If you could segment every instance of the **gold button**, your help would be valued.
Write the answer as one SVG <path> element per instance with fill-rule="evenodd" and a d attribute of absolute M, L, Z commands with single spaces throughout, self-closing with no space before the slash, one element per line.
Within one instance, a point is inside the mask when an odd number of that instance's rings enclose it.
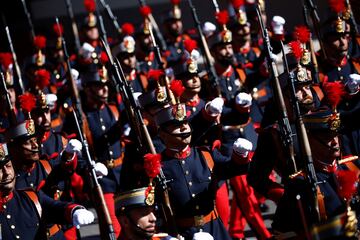
<path fill-rule="evenodd" d="M 196 194 L 195 195 L 193 192 L 192 197 L 195 198 Z"/>
<path fill-rule="evenodd" d="M 11 227 L 10 225 L 11 229 L 15 229 L 15 225 L 11 225 Z"/>
<path fill-rule="evenodd" d="M 8 207 L 5 205 L 3 205 L 3 208 L 6 209 Z"/>
<path fill-rule="evenodd" d="M 209 176 L 208 179 L 211 180 L 211 176 Z"/>
<path fill-rule="evenodd" d="M 20 239 L 20 236 L 18 235 L 14 236 L 17 238 L 15 239 Z"/>
<path fill-rule="evenodd" d="M 113 151 L 109 151 L 109 154 L 112 155 L 113 155 Z"/>
<path fill-rule="evenodd" d="M 101 128 L 104 132 L 106 129 L 107 128 L 103 125 L 102 124 Z"/>
<path fill-rule="evenodd" d="M 196 210 L 199 210 L 199 206 L 197 204 L 195 207 Z"/>
<path fill-rule="evenodd" d="M 26 175 L 31 176 L 31 173 L 30 172 Z"/>
<path fill-rule="evenodd" d="M 187 169 L 185 172 L 186 175 L 189 175 L 189 171 Z"/>
<path fill-rule="evenodd" d="M 8 214 L 6 217 L 8 219 L 12 218 L 10 217 L 12 216 Z"/>
<path fill-rule="evenodd" d="M 185 160 L 182 160 L 181 162 L 184 166 L 185 164 Z"/>
<path fill-rule="evenodd" d="M 34 184 L 32 183 L 29 184 L 31 185 L 29 186 L 34 187 Z"/>
<path fill-rule="evenodd" d="M 190 187 L 191 185 L 192 187 L 192 182 L 191 181 L 188 183 Z"/>

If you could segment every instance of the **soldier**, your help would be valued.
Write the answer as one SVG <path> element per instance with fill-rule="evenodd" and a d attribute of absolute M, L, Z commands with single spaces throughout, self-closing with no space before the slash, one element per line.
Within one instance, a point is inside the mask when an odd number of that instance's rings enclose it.
<path fill-rule="evenodd" d="M 317 180 L 316 184 L 318 188 L 316 201 L 319 207 L 317 214 L 313 204 L 314 200 L 314 194 L 311 194 L 308 178 L 303 171 L 291 177 L 285 187 L 285 192 L 278 205 L 274 219 L 273 225 L 275 235 L 302 238 L 305 236 L 308 227 L 315 223 L 323 222 L 347 211 L 344 226 L 349 226 L 346 224 L 352 224 L 352 230 L 349 236 L 354 236 L 356 229 L 356 224 L 348 222 L 351 220 L 346 200 L 350 200 L 351 195 L 356 191 L 349 193 L 343 188 L 354 186 L 355 182 L 357 178 L 354 172 L 347 171 L 347 177 L 343 178 L 337 169 L 337 160 L 341 155 L 340 145 L 337 131 L 339 130 L 340 122 L 339 116 L 330 109 L 324 107 L 313 111 L 303 116 L 308 133 Z M 343 185 L 344 181 L 348 181 L 349 185 Z M 326 121 L 318 121 L 321 119 Z"/>
<path fill-rule="evenodd" d="M 65 202 L 56 201 L 50 198 L 40 191 L 39 193 L 32 190 L 18 190 L 15 188 L 16 180 L 15 172 L 7 148 L 7 144 L 0 144 L 0 207 L 1 237 L 4 239 L 47 239 L 44 229 L 43 222 L 63 224 L 66 223 L 72 224 L 78 228 L 82 225 L 88 224 L 94 221 L 94 215 L 82 206 Z"/>
<path fill-rule="evenodd" d="M 214 199 L 217 187 L 216 179 L 225 179 L 238 174 L 245 173 L 248 152 L 251 148 L 251 143 L 244 139 L 239 139 L 234 145 L 234 152 L 232 160 L 226 157 L 222 156 L 218 150 L 210 151 L 206 148 L 200 148 L 190 147 L 191 137 L 191 128 L 186 118 L 185 106 L 179 103 L 179 98 L 182 94 L 178 94 L 177 90 L 173 89 L 174 94 L 178 99 L 178 104 L 165 108 L 157 113 L 156 120 L 159 127 L 159 136 L 167 148 L 162 152 L 162 168 L 166 179 L 171 180 L 168 185 L 170 200 L 173 207 L 176 225 L 181 235 L 188 239 L 192 239 L 195 233 L 201 231 L 209 233 L 216 239 L 230 239 L 228 234 L 221 221 L 218 217 L 217 211 L 214 207 Z"/>

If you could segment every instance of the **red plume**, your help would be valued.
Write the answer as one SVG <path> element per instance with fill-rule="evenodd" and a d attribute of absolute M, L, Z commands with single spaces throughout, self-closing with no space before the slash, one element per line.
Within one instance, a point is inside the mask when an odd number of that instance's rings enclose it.
<path fill-rule="evenodd" d="M 239 9 L 240 7 L 244 5 L 244 0 L 231 0 L 231 3 L 235 9 Z"/>
<path fill-rule="evenodd" d="M 332 11 L 336 12 L 338 14 L 344 11 L 345 9 L 345 1 L 343 0 L 328 0 L 328 3 Z"/>
<path fill-rule="evenodd" d="M 64 32 L 63 27 L 63 26 L 64 25 L 60 24 L 59 25 L 55 23 L 53 26 L 53 30 L 57 36 L 57 37 L 61 37 L 63 34 L 63 30 Z"/>
<path fill-rule="evenodd" d="M 12 54 L 7 52 L 3 52 L 5 53 L 0 53 L 0 64 L 4 66 L 5 69 L 8 69 L 9 65 L 13 63 L 13 61 Z"/>
<path fill-rule="evenodd" d="M 153 154 L 149 153 L 144 155 L 144 167 L 145 171 L 149 178 L 154 178 L 160 173 L 161 165 L 161 154 Z"/>
<path fill-rule="evenodd" d="M 139 8 L 141 14 L 144 18 L 148 16 L 152 11 L 150 7 L 148 6 L 142 6 L 141 8 L 140 6 L 140 10 Z"/>
<path fill-rule="evenodd" d="M 34 40 L 34 46 L 38 48 L 38 49 L 42 49 L 46 47 L 46 38 L 43 36 L 39 35 L 35 37 Z"/>
<path fill-rule="evenodd" d="M 179 5 L 181 1 L 182 0 L 171 0 L 171 3 L 174 5 Z"/>
<path fill-rule="evenodd" d="M 183 41 L 184 45 L 184 47 L 186 50 L 187 51 L 191 54 L 192 51 L 197 48 L 197 42 L 195 40 L 191 39 L 187 39 Z"/>
<path fill-rule="evenodd" d="M 122 33 L 125 35 L 133 35 L 135 31 L 135 30 L 134 26 L 130 23 L 124 23 L 121 28 L 122 29 Z"/>
<path fill-rule="evenodd" d="M 181 96 L 185 90 L 185 87 L 183 85 L 181 80 L 173 80 L 170 85 L 170 89 L 177 98 Z"/>
<path fill-rule="evenodd" d="M 298 62 L 302 56 L 303 50 L 301 46 L 299 41 L 293 41 L 289 43 L 289 47 L 290 47 L 292 53 L 297 60 Z"/>
<path fill-rule="evenodd" d="M 348 170 L 339 170 L 335 173 L 337 178 L 339 187 L 339 191 L 338 192 L 340 197 L 344 199 L 349 200 L 356 191 L 357 187 L 356 189 L 357 176 L 356 172 Z"/>
<path fill-rule="evenodd" d="M 100 56 L 100 60 L 101 64 L 105 65 L 105 64 L 109 62 L 109 59 L 107 55 L 104 51 L 102 51 Z"/>
<path fill-rule="evenodd" d="M 294 38 L 301 42 L 301 43 L 305 43 L 309 42 L 311 34 L 310 35 L 310 31 L 307 26 L 301 25 L 300 26 L 296 26 L 294 30 Z"/>
<path fill-rule="evenodd" d="M 163 70 L 157 69 L 150 69 L 147 75 L 148 79 L 154 79 L 155 81 L 159 81 L 160 77 L 165 75 L 165 72 Z"/>
<path fill-rule="evenodd" d="M 323 90 L 327 100 L 328 104 L 329 104 L 333 107 L 331 108 L 336 108 L 338 104 L 339 104 L 346 92 L 345 89 L 344 85 L 340 82 L 330 82 L 324 81 L 323 84 Z"/>
<path fill-rule="evenodd" d="M 48 86 L 50 82 L 50 73 L 45 69 L 40 69 L 35 72 L 35 77 L 34 79 L 35 83 L 41 90 Z"/>
<path fill-rule="evenodd" d="M 216 12 L 216 17 L 217 21 L 220 25 L 224 25 L 227 24 L 228 20 L 229 20 L 229 16 L 228 11 L 224 10 L 222 11 L 221 11 L 217 13 Z"/>
<path fill-rule="evenodd" d="M 36 104 L 36 97 L 32 94 L 27 92 L 23 94 L 18 97 L 20 103 L 20 107 L 25 111 L 29 113 L 35 108 Z"/>
<path fill-rule="evenodd" d="M 84 5 L 87 11 L 90 12 L 95 12 L 96 8 L 96 4 L 94 0 L 84 0 Z"/>

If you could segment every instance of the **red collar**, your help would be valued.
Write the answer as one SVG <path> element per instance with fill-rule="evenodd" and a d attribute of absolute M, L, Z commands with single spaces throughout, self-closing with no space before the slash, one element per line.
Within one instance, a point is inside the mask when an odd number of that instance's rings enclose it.
<path fill-rule="evenodd" d="M 5 196 L 4 197 L 0 196 L 0 212 L 4 211 L 5 207 L 4 209 L 4 204 L 5 204 L 13 198 L 13 193 L 12 191 L 9 195 Z"/>
<path fill-rule="evenodd" d="M 190 154 L 191 153 L 191 149 L 189 145 L 185 148 L 185 149 L 179 152 L 179 151 L 174 150 L 170 149 L 166 149 L 165 152 L 166 155 L 170 157 L 173 157 L 179 159 L 183 159 L 187 158 Z"/>
<path fill-rule="evenodd" d="M 243 47 L 240 48 L 240 53 L 243 54 L 248 54 L 249 53 L 251 49 L 250 44 L 249 46 Z"/>
<path fill-rule="evenodd" d="M 136 79 L 137 74 L 135 69 L 133 69 L 127 77 L 128 82 L 129 81 L 132 81 Z"/>
<path fill-rule="evenodd" d="M 196 94 L 195 98 L 194 98 L 190 100 L 185 103 L 187 107 L 188 106 L 191 107 L 195 107 L 199 105 L 200 101 L 200 97 L 197 95 Z"/>
<path fill-rule="evenodd" d="M 154 58 L 155 60 L 155 55 L 153 51 L 152 52 L 151 51 L 147 57 L 145 57 L 145 61 L 149 62 L 153 62 Z"/>
<path fill-rule="evenodd" d="M 222 77 L 223 76 L 227 78 L 230 78 L 232 75 L 234 71 L 233 67 L 231 65 L 222 73 Z"/>

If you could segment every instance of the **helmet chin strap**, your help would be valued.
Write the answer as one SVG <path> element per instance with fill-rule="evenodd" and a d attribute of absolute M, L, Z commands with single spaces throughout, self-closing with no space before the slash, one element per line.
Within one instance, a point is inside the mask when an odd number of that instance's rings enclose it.
<path fill-rule="evenodd" d="M 7 181 L 0 181 L 0 185 L 2 185 L 0 186 L 8 184 L 14 181 L 16 177 L 15 178 L 15 174 L 14 177 L 11 179 Z"/>

